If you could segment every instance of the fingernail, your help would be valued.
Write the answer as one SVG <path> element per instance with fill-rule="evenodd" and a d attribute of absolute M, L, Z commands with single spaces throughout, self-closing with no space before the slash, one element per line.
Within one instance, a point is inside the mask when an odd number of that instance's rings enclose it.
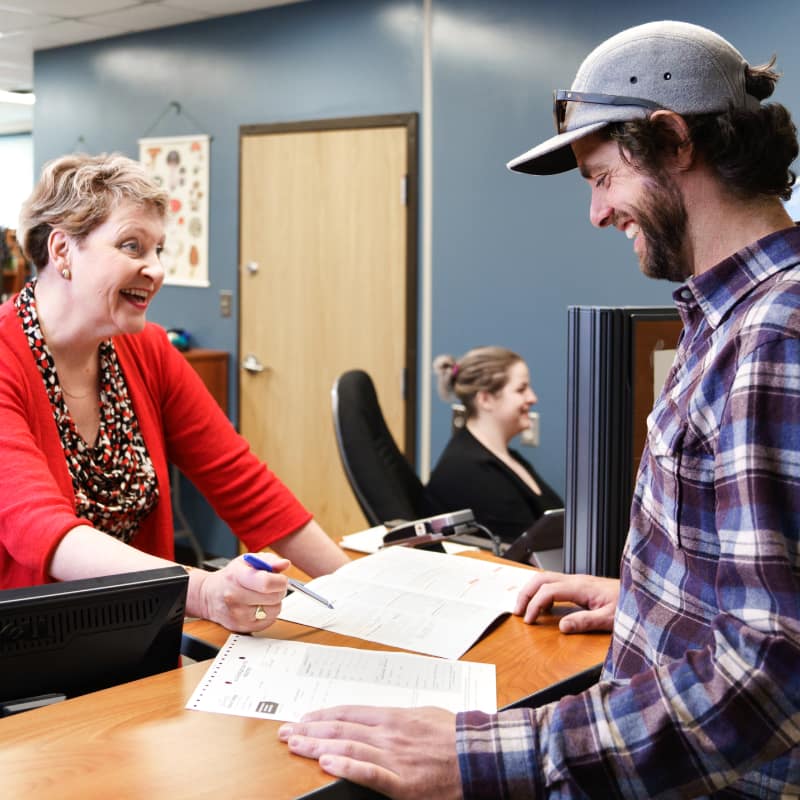
<path fill-rule="evenodd" d="M 279 729 L 278 734 L 280 739 L 286 739 L 292 735 L 292 729 L 291 725 L 282 725 Z"/>
<path fill-rule="evenodd" d="M 574 631 L 575 627 L 574 623 L 570 620 L 562 620 L 560 627 L 563 633 L 570 633 Z"/>

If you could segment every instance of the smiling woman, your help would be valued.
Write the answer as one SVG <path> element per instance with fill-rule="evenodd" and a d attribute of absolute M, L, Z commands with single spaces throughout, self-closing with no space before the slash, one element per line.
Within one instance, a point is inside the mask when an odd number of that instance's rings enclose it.
<path fill-rule="evenodd" d="M 169 463 L 182 470 L 250 549 L 260 550 L 269 545 L 313 576 L 333 570 L 347 559 L 279 479 L 254 457 L 183 356 L 171 345 L 164 330 L 146 321 L 147 308 L 164 281 L 161 263 L 167 196 L 138 163 L 119 155 L 90 157 L 76 154 L 49 162 L 22 211 L 20 237 L 38 275 L 0 309 L 0 459 L 15 469 L 0 471 L 0 589 L 154 568 L 174 559 L 174 549 L 169 487 Z M 190 570 L 187 613 L 214 620 L 236 631 L 262 630 L 276 618 L 286 586 L 287 559 L 273 558 L 274 574 L 258 573 L 239 558 L 217 573 Z"/>
<path fill-rule="evenodd" d="M 502 347 L 474 348 L 458 360 L 448 355 L 436 357 L 433 367 L 439 378 L 439 395 L 445 400 L 455 397 L 465 406 L 466 425 L 456 431 L 436 464 L 427 487 L 432 500 L 443 512 L 471 508 L 478 521 L 503 540 L 513 541 L 547 510 L 563 507 L 563 501 L 520 453 L 509 447 L 510 440 L 531 426 L 529 410 L 538 401 L 531 387 L 528 367 L 519 355 Z"/>

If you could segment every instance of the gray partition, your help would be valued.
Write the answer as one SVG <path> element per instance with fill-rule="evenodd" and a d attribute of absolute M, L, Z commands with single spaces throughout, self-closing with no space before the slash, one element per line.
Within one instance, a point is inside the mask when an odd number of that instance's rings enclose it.
<path fill-rule="evenodd" d="M 627 530 L 635 474 L 644 439 L 646 417 L 653 404 L 653 354 L 655 350 L 675 348 L 680 327 L 677 311 L 670 307 L 620 307 L 570 306 L 568 310 L 567 425 L 564 555 L 565 571 L 616 577 Z"/>

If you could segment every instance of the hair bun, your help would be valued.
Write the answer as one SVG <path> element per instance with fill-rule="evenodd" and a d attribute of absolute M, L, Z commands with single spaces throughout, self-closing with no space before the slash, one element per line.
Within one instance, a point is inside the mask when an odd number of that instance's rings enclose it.
<path fill-rule="evenodd" d="M 453 382 L 458 371 L 458 365 L 454 356 L 447 354 L 443 354 L 436 357 L 433 362 L 433 371 L 438 376 L 437 391 L 441 399 L 446 402 L 452 399 L 453 395 Z"/>

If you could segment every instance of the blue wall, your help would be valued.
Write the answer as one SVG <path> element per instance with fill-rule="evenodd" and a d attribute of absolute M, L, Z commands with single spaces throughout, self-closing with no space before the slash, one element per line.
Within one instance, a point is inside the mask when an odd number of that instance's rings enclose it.
<path fill-rule="evenodd" d="M 622 235 L 592 229 L 588 222 L 588 191 L 576 173 L 539 179 L 507 172 L 504 162 L 552 134 L 552 89 L 568 87 L 583 56 L 601 40 L 628 26 L 664 17 L 706 24 L 731 40 L 751 62 L 759 64 L 777 52 L 784 77 L 775 98 L 800 114 L 800 57 L 795 42 L 800 12 L 794 0 L 773 0 L 761 10 L 745 0 L 598 3 L 587 0 L 433 0 L 433 353 L 461 353 L 478 344 L 497 343 L 518 350 L 529 363 L 542 417 L 542 446 L 532 456 L 548 481 L 563 491 L 565 480 L 565 426 L 566 306 L 574 304 L 629 305 L 669 304 L 672 286 L 642 278 L 629 242 Z M 210 254 L 210 289 L 164 288 L 150 316 L 162 324 L 192 330 L 197 345 L 227 350 L 235 355 L 238 318 L 220 319 L 217 307 L 219 289 L 237 289 L 238 127 L 243 124 L 416 111 L 422 110 L 423 0 L 313 0 L 304 3 L 38 53 L 35 59 L 36 114 L 34 128 L 35 164 L 77 148 L 93 152 L 120 150 L 137 157 L 139 136 L 204 132 L 212 135 Z M 432 458 L 442 450 L 449 432 L 449 409 L 433 398 Z M 218 525 L 208 540 L 209 549 L 225 553 L 232 545 Z M 150 127 L 173 99 L 181 103 L 186 115 L 166 114 L 153 131 Z M 192 500 L 190 510 L 199 521 L 203 514 Z M 230 388 L 235 398 L 235 369 Z"/>
<path fill-rule="evenodd" d="M 210 289 L 164 288 L 152 307 L 151 318 L 162 324 L 190 329 L 198 346 L 236 351 L 238 314 L 224 320 L 218 313 L 218 291 L 237 287 L 239 125 L 418 110 L 421 87 L 420 10 L 417 3 L 377 2 L 328 2 L 322 1 L 278 8 L 37 53 L 35 60 L 36 107 L 34 122 L 35 159 L 38 170 L 44 161 L 74 149 L 96 152 L 118 150 L 138 159 L 138 139 L 146 135 L 177 135 L 203 132 L 211 135 L 209 262 Z M 152 127 L 174 99 L 180 103 L 184 114 L 167 113 Z M 230 387 L 235 392 L 235 374 Z"/>

